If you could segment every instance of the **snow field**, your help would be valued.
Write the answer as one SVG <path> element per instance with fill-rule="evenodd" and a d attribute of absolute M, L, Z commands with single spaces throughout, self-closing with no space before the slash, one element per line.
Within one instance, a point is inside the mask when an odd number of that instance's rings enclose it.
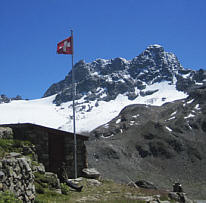
<path fill-rule="evenodd" d="M 101 125 L 105 124 L 118 115 L 123 108 L 128 105 L 133 104 L 138 104 L 155 105 L 159 106 L 166 102 L 170 102 L 176 100 L 185 98 L 187 95 L 182 92 L 176 91 L 175 85 L 170 85 L 167 81 L 159 83 L 156 83 L 152 85 L 148 85 L 144 91 L 154 90 L 158 89 L 159 90 L 151 95 L 145 96 L 139 96 L 134 100 L 129 100 L 127 96 L 119 94 L 116 99 L 108 102 L 102 101 L 98 101 L 98 106 L 96 105 L 97 101 L 85 101 L 83 96 L 80 100 L 75 101 L 77 102 L 75 114 L 76 114 L 76 133 L 86 132 L 90 131 Z M 62 103 L 59 107 L 52 103 L 56 95 L 54 95 L 49 97 L 40 99 L 27 101 L 23 100 L 17 101 L 13 101 L 10 103 L 4 104 L 0 104 L 0 124 L 21 123 L 32 123 L 49 127 L 63 130 L 73 132 L 73 119 L 72 102 Z"/>

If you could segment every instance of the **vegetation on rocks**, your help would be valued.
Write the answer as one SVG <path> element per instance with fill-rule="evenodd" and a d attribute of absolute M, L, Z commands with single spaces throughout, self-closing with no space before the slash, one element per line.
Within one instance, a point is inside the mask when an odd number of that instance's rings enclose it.
<path fill-rule="evenodd" d="M 27 146 L 31 146 L 32 144 L 28 141 L 24 141 L 12 139 L 0 139 L 0 158 L 2 158 L 7 154 L 11 152 L 22 153 L 23 151 L 23 147 Z"/>
<path fill-rule="evenodd" d="M 21 201 L 15 197 L 16 196 L 8 191 L 4 191 L 6 192 L 1 192 L 0 195 L 0 203 L 21 203 Z"/>

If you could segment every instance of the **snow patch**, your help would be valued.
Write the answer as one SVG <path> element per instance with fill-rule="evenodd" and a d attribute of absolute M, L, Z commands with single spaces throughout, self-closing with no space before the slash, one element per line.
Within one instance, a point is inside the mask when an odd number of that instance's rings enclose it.
<path fill-rule="evenodd" d="M 116 122 L 116 124 L 120 123 L 121 121 L 121 119 L 118 119 Z"/>
<path fill-rule="evenodd" d="M 172 132 L 172 128 L 171 130 L 170 128 L 166 126 L 165 128 L 170 132 Z"/>
<path fill-rule="evenodd" d="M 189 72 L 188 74 L 184 74 L 184 76 L 182 73 L 182 77 L 185 79 L 189 78 L 190 74 Z"/>
<path fill-rule="evenodd" d="M 172 120 L 176 118 L 174 115 L 173 117 L 172 117 L 168 119 L 167 120 L 167 121 Z"/>
<path fill-rule="evenodd" d="M 186 119 L 191 118 L 196 116 L 192 114 L 190 114 L 187 116 L 183 118 Z"/>
<path fill-rule="evenodd" d="M 193 99 L 189 101 L 188 100 L 187 104 L 190 104 L 195 100 Z"/>
<path fill-rule="evenodd" d="M 199 83 L 197 82 L 194 84 L 199 85 L 203 85 L 203 83 Z"/>
<path fill-rule="evenodd" d="M 189 124 L 188 122 L 187 122 L 189 129 L 192 130 L 192 128 Z"/>
<path fill-rule="evenodd" d="M 194 106 L 195 110 L 200 110 L 199 104 L 196 104 L 195 108 Z"/>
<path fill-rule="evenodd" d="M 177 111 L 176 111 L 172 113 L 171 116 L 172 116 L 176 115 Z"/>
<path fill-rule="evenodd" d="M 140 116 L 138 113 L 137 115 L 131 116 L 134 118 L 136 118 Z"/>
<path fill-rule="evenodd" d="M 99 76 L 99 73 L 98 72 L 95 72 L 91 73 L 91 76 Z"/>
<path fill-rule="evenodd" d="M 130 125 L 134 125 L 135 123 L 135 121 L 130 121 Z"/>
<path fill-rule="evenodd" d="M 120 58 L 122 57 L 119 58 L 126 64 L 129 64 L 131 62 L 129 61 L 124 58 Z"/>
<path fill-rule="evenodd" d="M 156 48 L 161 48 L 162 46 L 158 44 L 153 44 L 155 45 L 151 45 L 147 47 L 147 49 Z"/>
<path fill-rule="evenodd" d="M 105 139 L 106 139 L 110 138 L 114 136 L 114 134 L 109 135 L 111 136 L 102 136 L 104 135 L 100 136 Z"/>

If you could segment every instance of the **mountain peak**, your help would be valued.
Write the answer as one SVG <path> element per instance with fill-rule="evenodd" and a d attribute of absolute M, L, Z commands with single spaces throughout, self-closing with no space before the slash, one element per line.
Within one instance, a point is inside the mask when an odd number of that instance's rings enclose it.
<path fill-rule="evenodd" d="M 159 90 L 155 89 L 148 91 L 147 87 L 157 83 L 166 82 L 174 85 L 177 90 L 188 92 L 189 89 L 198 82 L 200 84 L 206 80 L 206 75 L 200 77 L 200 74 L 190 70 L 184 70 L 174 53 L 165 52 L 162 46 L 158 44 L 154 44 L 149 46 L 139 55 L 130 61 L 119 57 L 112 59 L 97 59 L 91 63 L 86 63 L 82 60 L 75 64 L 76 97 L 77 100 L 84 97 L 85 101 L 96 101 L 97 103 L 100 101 L 110 101 L 116 99 L 118 95 L 124 95 L 130 100 L 134 100 L 139 97 L 155 94 Z M 45 97 L 57 94 L 54 103 L 58 105 L 72 100 L 72 92 L 71 90 L 72 86 L 71 71 L 66 78 L 58 83 L 54 84 L 48 89 L 44 95 Z"/>
<path fill-rule="evenodd" d="M 165 53 L 164 49 L 161 45 L 155 44 L 154 45 L 150 45 L 143 51 L 142 55 L 148 55 L 150 57 L 154 57 L 161 56 Z"/>
<path fill-rule="evenodd" d="M 162 46 L 158 44 L 152 44 L 154 45 L 150 45 L 146 48 L 149 49 L 163 49 L 164 50 L 163 46 Z"/>

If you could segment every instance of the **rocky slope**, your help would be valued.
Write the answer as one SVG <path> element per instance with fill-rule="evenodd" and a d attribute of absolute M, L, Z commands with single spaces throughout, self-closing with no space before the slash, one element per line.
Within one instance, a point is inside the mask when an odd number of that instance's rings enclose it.
<path fill-rule="evenodd" d="M 98 202 L 134 202 L 138 201 L 145 202 L 156 202 L 163 203 L 166 201 L 164 200 L 180 202 L 183 198 L 188 203 L 192 202 L 182 193 L 172 192 L 172 184 L 170 191 L 167 191 L 154 189 L 154 186 L 147 182 L 141 182 L 141 186 L 138 182 L 139 187 L 132 183 L 128 185 L 115 183 L 114 181 L 102 179 L 97 171 L 93 169 L 83 169 L 87 178 L 69 179 L 71 181 L 75 184 L 83 186 L 83 188 L 80 192 L 68 187 L 65 183 L 61 183 L 56 174 L 50 172 L 46 172 L 43 164 L 38 162 L 38 156 L 36 153 L 36 146 L 27 141 L 13 140 L 13 132 L 11 128 L 5 127 L 0 127 L 0 202 L 79 202 L 89 202 L 93 201 Z"/>
<path fill-rule="evenodd" d="M 143 179 L 154 182 L 158 187 L 163 188 L 167 187 L 177 181 L 182 183 L 185 190 L 188 193 L 194 198 L 206 198 L 206 177 L 205 173 L 206 167 L 206 150 L 205 146 L 206 142 L 206 85 L 191 91 L 188 98 L 165 104 L 161 106 L 153 106 L 137 104 L 128 106 L 121 111 L 119 115 L 108 123 L 97 128 L 91 134 L 91 139 L 87 145 L 89 157 L 89 164 L 98 169 L 105 177 L 114 179 L 121 182 L 128 181 L 128 176 L 134 180 Z"/>

